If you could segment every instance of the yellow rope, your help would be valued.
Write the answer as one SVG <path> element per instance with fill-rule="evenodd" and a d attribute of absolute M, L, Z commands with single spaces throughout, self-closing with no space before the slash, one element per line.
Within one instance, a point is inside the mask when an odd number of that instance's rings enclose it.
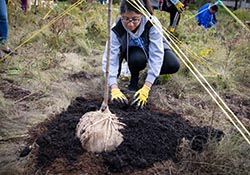
<path fill-rule="evenodd" d="M 14 49 L 12 50 L 14 51 L 18 49 L 24 45 L 29 41 L 40 33 L 45 29 L 50 26 L 59 19 L 70 11 L 74 8 L 79 5 L 83 2 L 83 0 L 79 0 L 73 4 L 67 9 L 60 14 L 56 17 L 54 18 L 40 29 L 38 30 L 32 35 L 22 43 Z M 5 59 L 10 55 L 12 54 L 10 53 L 8 54 L 6 54 L 2 59 L 1 57 L 0 62 Z"/>
<path fill-rule="evenodd" d="M 247 134 L 250 136 L 250 134 L 249 132 L 241 122 L 235 115 L 231 110 L 221 98 L 215 91 L 212 87 L 204 77 L 196 68 L 183 52 L 181 50 L 178 46 L 179 45 L 175 44 L 173 40 L 169 37 L 169 38 L 171 42 L 169 42 L 168 41 L 162 33 L 163 38 L 169 43 L 170 46 L 174 51 L 177 55 L 187 67 L 195 77 L 208 93 L 216 103 L 230 121 L 240 133 L 250 146 L 250 142 L 248 138 L 247 137 L 237 125 L 232 118 L 228 113 L 227 110 L 231 113 L 236 120 Z M 142 4 L 140 1 L 136 2 L 136 0 L 126 0 L 144 15 L 147 16 L 150 21 L 156 28 L 161 34 L 162 32 L 161 27 L 158 23 L 158 26 L 156 25 L 154 21 L 152 21 L 152 16 L 146 9 Z M 168 36 L 169 36 L 166 32 L 164 33 Z M 205 84 L 201 81 L 205 81 Z M 215 96 L 211 93 L 213 92 L 215 95 Z M 219 100 L 219 101 L 215 98 L 217 97 Z M 191 67 L 189 65 L 190 63 Z M 222 103 L 223 105 L 223 106 L 221 105 Z M 132 1 L 133 3 L 130 2 Z M 225 109 L 223 108 L 226 108 L 226 110 Z M 146 14 L 145 12 L 146 10 Z M 186 62 L 185 60 L 186 58 Z M 199 77 L 200 75 L 200 79 Z"/>
<path fill-rule="evenodd" d="M 50 9 L 45 15 L 42 19 L 43 19 L 43 20 L 47 18 L 47 17 L 52 11 L 53 10 L 55 9 L 51 8 Z"/>
<path fill-rule="evenodd" d="M 215 71 L 212 67 L 205 63 L 204 62 L 201 58 L 200 60 L 200 57 L 191 50 L 188 48 L 189 47 L 184 44 L 186 43 L 182 43 L 177 37 L 173 35 L 174 34 L 170 32 L 164 27 L 162 27 L 166 33 L 167 32 L 170 35 L 175 42 L 176 43 L 178 44 L 183 48 L 190 54 L 200 63 L 210 71 L 216 75 L 221 75 L 216 71 Z"/>
<path fill-rule="evenodd" d="M 215 74 L 215 76 L 217 75 L 221 75 L 210 66 L 202 61 L 202 59 L 200 59 L 200 57 L 191 50 L 183 43 L 171 32 L 166 28 L 162 26 L 163 30 L 169 34 L 167 35 L 170 35 L 176 43 L 180 45 L 183 48 L 197 60 L 198 60 L 199 64 L 200 63 L 210 71 Z"/>
<path fill-rule="evenodd" d="M 79 18 L 72 14 L 68 12 L 66 12 L 67 14 L 68 15 L 72 17 L 77 21 L 79 25 L 81 24 L 81 20 Z M 65 10 L 59 7 L 55 7 L 58 8 L 60 10 L 65 11 Z"/>
<path fill-rule="evenodd" d="M 221 2 L 220 6 L 221 4 L 223 8 L 224 6 L 225 11 L 226 9 L 230 15 L 239 23 L 249 32 L 250 32 L 250 30 L 238 17 L 234 14 Z"/>

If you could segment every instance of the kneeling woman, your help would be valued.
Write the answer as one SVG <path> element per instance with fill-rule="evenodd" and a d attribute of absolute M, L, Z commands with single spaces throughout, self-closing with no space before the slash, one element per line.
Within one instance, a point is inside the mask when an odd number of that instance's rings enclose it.
<path fill-rule="evenodd" d="M 114 101 L 127 104 L 129 99 L 120 91 L 117 81 L 121 70 L 121 65 L 124 58 L 127 61 L 131 75 L 130 83 L 128 87 L 130 91 L 135 91 L 134 99 L 131 104 L 136 106 L 138 108 L 143 108 L 147 101 L 150 89 L 156 78 L 161 74 L 172 74 L 178 71 L 180 64 L 178 59 L 166 43 L 162 35 L 162 31 L 159 31 L 156 27 L 152 25 L 148 18 L 141 13 L 132 5 L 133 1 L 122 0 L 120 7 L 120 16 L 112 28 L 111 37 L 111 47 L 110 62 L 109 79 L 108 81 L 111 88 L 111 100 Z M 139 88 L 138 85 L 140 71 L 146 68 L 147 65 L 147 75 L 143 87 Z M 149 0 L 141 0 L 141 2 L 148 11 L 153 15 L 153 10 Z M 103 62 L 102 64 L 104 73 L 106 70 L 107 49 L 107 45 L 103 57 Z M 156 17 L 152 16 L 152 20 L 159 24 L 161 24 Z"/>

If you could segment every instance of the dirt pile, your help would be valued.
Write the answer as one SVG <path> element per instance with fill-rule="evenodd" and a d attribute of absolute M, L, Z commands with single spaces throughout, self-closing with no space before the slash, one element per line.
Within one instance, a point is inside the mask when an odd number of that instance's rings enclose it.
<path fill-rule="evenodd" d="M 42 123 L 31 131 L 32 138 L 29 142 L 35 141 L 38 146 L 32 151 L 35 161 L 34 161 L 36 172 L 39 170 L 42 173 L 57 174 L 55 173 L 70 174 L 84 173 L 91 174 L 121 174 L 135 172 L 151 166 L 155 163 L 168 160 L 178 161 L 176 155 L 176 151 L 183 137 L 191 141 L 191 148 L 196 151 L 201 152 L 209 137 L 219 139 L 223 136 L 223 132 L 209 127 L 205 127 L 191 126 L 189 122 L 177 114 L 165 114 L 165 112 L 150 109 L 152 106 L 142 111 L 136 110 L 129 106 L 121 107 L 110 104 L 110 108 L 111 112 L 116 114 L 122 122 L 128 125 L 121 131 L 124 136 L 124 141 L 115 151 L 98 154 L 89 153 L 82 149 L 80 142 L 75 135 L 75 128 L 81 116 L 86 112 L 98 110 L 101 104 L 101 100 L 89 100 L 79 97 L 74 100 L 67 110 L 56 116 L 52 119 Z"/>

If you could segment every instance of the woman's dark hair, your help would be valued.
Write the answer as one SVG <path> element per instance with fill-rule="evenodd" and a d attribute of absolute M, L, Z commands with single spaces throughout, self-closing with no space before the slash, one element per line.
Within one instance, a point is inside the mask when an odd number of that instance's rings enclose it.
<path fill-rule="evenodd" d="M 213 11 L 217 12 L 218 10 L 218 6 L 217 5 L 213 5 L 210 7 Z"/>
<path fill-rule="evenodd" d="M 120 10 L 120 14 L 122 14 L 128 11 L 132 11 L 136 13 L 141 14 L 141 12 L 136 8 L 136 4 L 133 1 L 129 0 L 123 0 L 121 1 Z M 141 4 L 145 5 L 144 6 L 151 15 L 153 15 L 153 9 L 151 3 L 151 1 L 149 0 L 135 0 L 139 5 Z"/>

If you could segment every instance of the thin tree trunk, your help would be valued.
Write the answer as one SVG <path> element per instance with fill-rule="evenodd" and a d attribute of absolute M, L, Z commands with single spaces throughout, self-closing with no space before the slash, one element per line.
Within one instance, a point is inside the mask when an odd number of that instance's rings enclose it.
<path fill-rule="evenodd" d="M 109 76 L 110 58 L 111 48 L 111 28 L 112 12 L 112 0 L 109 0 L 108 7 L 108 42 L 107 47 L 108 47 L 106 66 L 106 74 L 105 81 L 104 96 L 104 100 L 101 107 L 101 111 L 107 110 L 105 109 L 108 107 L 109 91 L 109 86 L 108 82 Z"/>

